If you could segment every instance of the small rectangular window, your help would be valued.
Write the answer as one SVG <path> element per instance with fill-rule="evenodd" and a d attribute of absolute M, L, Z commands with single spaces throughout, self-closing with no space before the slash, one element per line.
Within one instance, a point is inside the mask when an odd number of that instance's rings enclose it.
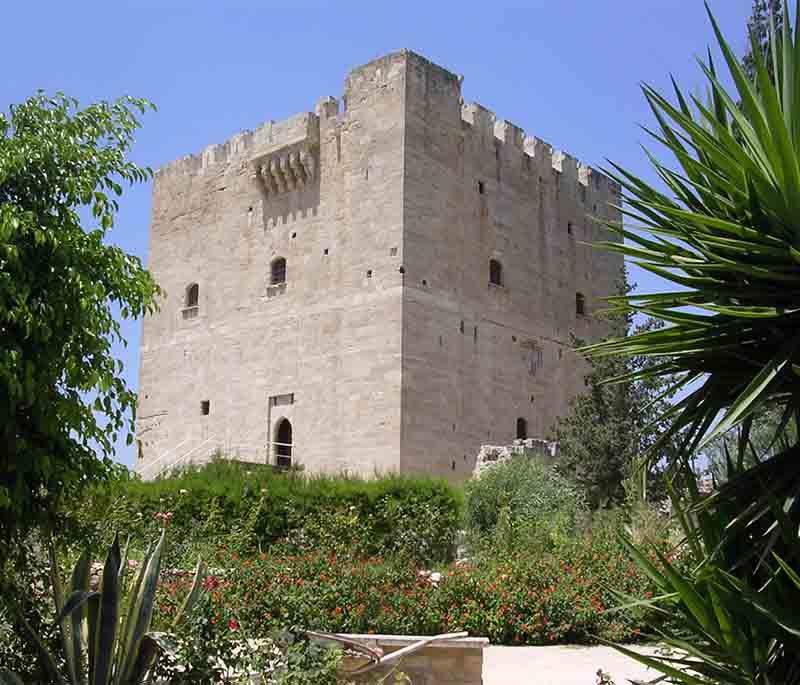
<path fill-rule="evenodd" d="M 208 400 L 203 400 L 205 401 L 201 401 L 201 414 L 205 416 L 210 414 L 210 401 Z"/>
<path fill-rule="evenodd" d="M 485 186 L 483 181 L 479 181 L 478 184 L 478 191 L 481 195 L 485 194 Z"/>
<path fill-rule="evenodd" d="M 576 315 L 583 316 L 586 312 L 585 299 L 584 295 L 580 293 L 576 293 L 575 304 L 576 302 Z"/>
<path fill-rule="evenodd" d="M 278 406 L 289 405 L 294 404 L 295 399 L 294 397 L 294 393 L 287 393 L 279 395 L 271 396 L 269 399 L 271 406 Z"/>

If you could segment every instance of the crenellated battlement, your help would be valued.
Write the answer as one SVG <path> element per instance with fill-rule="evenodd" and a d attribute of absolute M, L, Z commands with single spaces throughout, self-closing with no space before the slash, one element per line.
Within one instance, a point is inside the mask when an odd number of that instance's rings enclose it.
<path fill-rule="evenodd" d="M 223 143 L 210 145 L 197 154 L 185 156 L 163 166 L 157 172 L 157 176 L 188 174 L 200 174 L 214 165 L 225 164 L 238 159 L 254 160 L 267 156 L 280 149 L 304 145 L 313 150 L 319 143 L 319 115 L 307 111 L 278 122 L 269 120 L 254 130 L 246 130 L 238 133 Z M 332 103 L 326 100 L 326 113 L 333 109 Z"/>
<path fill-rule="evenodd" d="M 313 112 L 304 112 L 280 121 L 267 121 L 255 129 L 242 131 L 223 143 L 210 145 L 197 154 L 183 157 L 165 165 L 156 174 L 160 176 L 182 174 L 203 174 L 209 168 L 239 160 L 252 162 L 267 191 L 278 193 L 281 188 L 314 179 L 320 139 L 320 121 L 332 121 L 336 127 L 346 121 L 352 109 L 401 86 L 404 73 L 406 81 L 414 83 L 427 96 L 432 92 L 444 98 L 440 101 L 459 105 L 463 130 L 479 145 L 511 160 L 517 154 L 520 158 L 520 168 L 540 175 L 551 169 L 558 174 L 561 183 L 573 183 L 593 193 L 599 193 L 614 201 L 621 191 L 618 185 L 604 174 L 535 136 L 528 135 L 521 127 L 505 119 L 499 119 L 493 111 L 476 102 L 464 103 L 461 97 L 462 78 L 412 51 L 404 49 L 383 56 L 351 70 L 345 78 L 345 89 L 341 102 L 333 97 L 320 97 Z"/>
<path fill-rule="evenodd" d="M 551 168 L 562 176 L 565 181 L 573 182 L 593 191 L 606 193 L 616 197 L 620 192 L 618 184 L 597 169 L 585 164 L 565 151 L 554 149 L 552 145 L 535 136 L 530 136 L 520 127 L 505 119 L 498 119 L 493 111 L 476 102 L 462 104 L 461 111 L 462 122 L 480 144 L 486 147 L 499 146 L 507 146 L 530 159 L 531 163 L 522 166 L 531 170 Z"/>

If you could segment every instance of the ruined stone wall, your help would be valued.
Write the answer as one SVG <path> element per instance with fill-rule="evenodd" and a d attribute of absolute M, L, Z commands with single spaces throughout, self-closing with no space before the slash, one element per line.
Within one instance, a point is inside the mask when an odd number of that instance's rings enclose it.
<path fill-rule="evenodd" d="M 176 460 L 202 460 L 218 449 L 235 458 L 275 462 L 267 447 L 281 417 L 293 423 L 293 459 L 310 469 L 367 473 L 399 469 L 401 314 L 401 254 L 404 72 L 400 64 L 387 60 L 351 72 L 345 90 L 346 111 L 339 113 L 336 100 L 321 100 L 316 114 L 306 113 L 241 134 L 221 145 L 170 164 L 156 175 L 153 196 L 149 268 L 166 292 L 160 313 L 145 320 L 142 346 L 138 437 L 141 447 L 137 469 L 149 478 Z M 270 286 L 270 265 L 276 257 L 286 258 L 286 285 Z M 192 282 L 199 285 L 198 308 L 186 309 L 185 292 Z"/>
<path fill-rule="evenodd" d="M 606 231 L 590 221 L 588 215 L 617 217 L 607 204 L 618 201 L 618 189 L 606 178 L 546 144 L 476 104 L 462 105 L 459 77 L 410 53 L 407 80 L 404 193 L 403 406 L 402 469 L 431 470 L 461 479 L 471 475 L 480 446 L 488 442 L 510 443 L 516 436 L 517 420 L 523 418 L 530 436 L 545 436 L 557 416 L 565 413 L 570 399 L 584 388 L 584 365 L 571 350 L 571 335 L 591 340 L 607 333 L 607 325 L 590 316 L 601 306 L 600 298 L 613 293 L 622 265 L 621 258 L 580 244 L 607 238 Z M 502 264 L 502 286 L 490 285 L 489 262 L 493 258 Z M 576 293 L 585 297 L 585 315 L 576 314 Z"/>

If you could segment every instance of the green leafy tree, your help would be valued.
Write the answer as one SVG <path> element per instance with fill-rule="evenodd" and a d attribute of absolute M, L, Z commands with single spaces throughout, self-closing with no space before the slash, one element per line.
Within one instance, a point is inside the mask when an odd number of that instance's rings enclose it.
<path fill-rule="evenodd" d="M 667 412 L 672 424 L 662 441 L 682 432 L 681 450 L 673 465 L 687 468 L 696 450 L 738 425 L 749 434 L 754 418 L 767 408 L 779 411 L 781 430 L 800 409 L 800 329 L 797 312 L 800 307 L 800 236 L 796 221 L 800 207 L 800 87 L 800 48 L 785 26 L 777 80 L 774 85 L 757 50 L 758 84 L 751 83 L 715 23 L 718 39 L 741 102 L 741 108 L 718 79 L 713 63 L 701 63 L 711 90 L 711 102 L 687 97 L 675 86 L 676 105 L 647 85 L 643 89 L 661 129 L 655 136 L 674 153 L 682 168 L 677 172 L 653 158 L 653 163 L 668 191 L 659 190 L 618 166 L 613 174 L 626 193 L 625 213 L 637 230 L 609 223 L 608 228 L 624 236 L 627 241 L 605 243 L 606 249 L 624 253 L 640 267 L 679 286 L 671 292 L 629 294 L 615 299 L 624 309 L 666 321 L 670 326 L 585 348 L 584 352 L 593 359 L 615 354 L 652 359 L 634 378 L 675 378 L 671 389 L 686 389 L 686 395 Z M 720 494 L 740 498 L 741 507 L 757 519 L 769 512 L 769 497 L 762 493 L 761 482 L 777 485 L 771 496 L 782 497 L 800 489 L 800 463 L 795 445 L 740 475 L 738 485 L 731 480 Z M 751 521 L 749 515 L 736 523 L 743 526 Z"/>
<path fill-rule="evenodd" d="M 126 97 L 111 103 L 100 102 L 81 109 L 76 101 L 61 94 L 51 98 L 40 93 L 0 116 L 0 544 L 48 515 L 61 499 L 103 474 L 119 434 L 129 426 L 136 397 L 121 377 L 122 364 L 111 355 L 112 343 L 122 340 L 115 309 L 123 319 L 155 311 L 158 288 L 138 258 L 106 242 L 117 211 L 123 183 L 145 182 L 153 172 L 127 159 L 139 123 L 136 117 L 152 106 L 147 101 Z"/>

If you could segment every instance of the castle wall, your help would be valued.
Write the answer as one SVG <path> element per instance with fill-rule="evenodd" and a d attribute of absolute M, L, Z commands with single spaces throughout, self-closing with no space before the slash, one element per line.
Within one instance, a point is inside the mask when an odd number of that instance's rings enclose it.
<path fill-rule="evenodd" d="M 275 460 L 267 448 L 280 418 L 287 417 L 293 425 L 293 459 L 313 471 L 351 471 L 365 474 L 399 468 L 401 315 L 402 276 L 398 271 L 401 250 L 404 71 L 389 59 L 350 73 L 345 92 L 346 111 L 338 113 L 338 103 L 330 98 L 320 101 L 316 114 L 302 114 L 283 122 L 269 124 L 167 166 L 158 173 L 154 184 L 149 267 L 166 293 L 160 313 L 144 321 L 137 437 L 141 446 L 137 469 L 149 478 L 176 461 L 201 461 L 218 449 L 231 457 L 262 462 Z M 286 285 L 270 286 L 270 265 L 276 257 L 286 258 Z M 194 282 L 200 286 L 197 310 L 185 308 L 185 289 Z M 201 402 L 211 402 L 204 416 Z"/>
<path fill-rule="evenodd" d="M 155 176 L 149 267 L 166 292 L 160 313 L 145 320 L 141 356 L 137 470 L 149 479 L 175 462 L 203 461 L 217 449 L 236 459 L 275 463 L 275 431 L 281 418 L 291 421 L 293 460 L 311 471 L 428 471 L 459 479 L 469 477 L 481 444 L 512 442 L 518 417 L 526 420 L 528 436 L 544 436 L 583 386 L 583 364 L 571 350 L 570 335 L 592 340 L 608 332 L 605 324 L 591 317 L 619 277 L 621 258 L 581 244 L 609 237 L 587 215 L 613 216 L 607 202 L 618 202 L 618 189 L 601 175 L 477 105 L 462 105 L 460 78 L 413 53 L 400 50 L 356 69 L 348 75 L 341 104 L 332 98 L 321 99 L 314 111 L 262 126 L 166 166 Z M 271 266 L 279 256 L 286 260 L 286 283 L 271 284 Z M 502 286 L 489 284 L 489 259 L 502 263 Z M 199 286 L 198 306 L 187 306 L 187 288 Z M 576 292 L 585 295 L 586 315 L 576 315 Z"/>
<path fill-rule="evenodd" d="M 460 78 L 422 58 L 409 53 L 406 105 L 404 198 L 403 405 L 402 470 L 435 471 L 461 480 L 471 474 L 480 445 L 492 441 L 511 442 L 516 436 L 517 418 L 526 419 L 528 436 L 546 436 L 557 416 L 566 413 L 569 400 L 584 388 L 584 363 L 572 352 L 571 335 L 590 340 L 608 333 L 608 326 L 590 315 L 602 306 L 599 298 L 613 293 L 622 265 L 621 258 L 581 244 L 607 238 L 606 231 L 587 219 L 589 214 L 610 216 L 609 201 L 617 201 L 617 189 L 606 179 L 506 121 L 497 121 L 494 114 L 476 104 L 461 106 Z M 502 266 L 502 286 L 490 285 L 489 259 L 498 260 Z M 584 294 L 586 315 L 576 315 L 576 293 Z"/>

